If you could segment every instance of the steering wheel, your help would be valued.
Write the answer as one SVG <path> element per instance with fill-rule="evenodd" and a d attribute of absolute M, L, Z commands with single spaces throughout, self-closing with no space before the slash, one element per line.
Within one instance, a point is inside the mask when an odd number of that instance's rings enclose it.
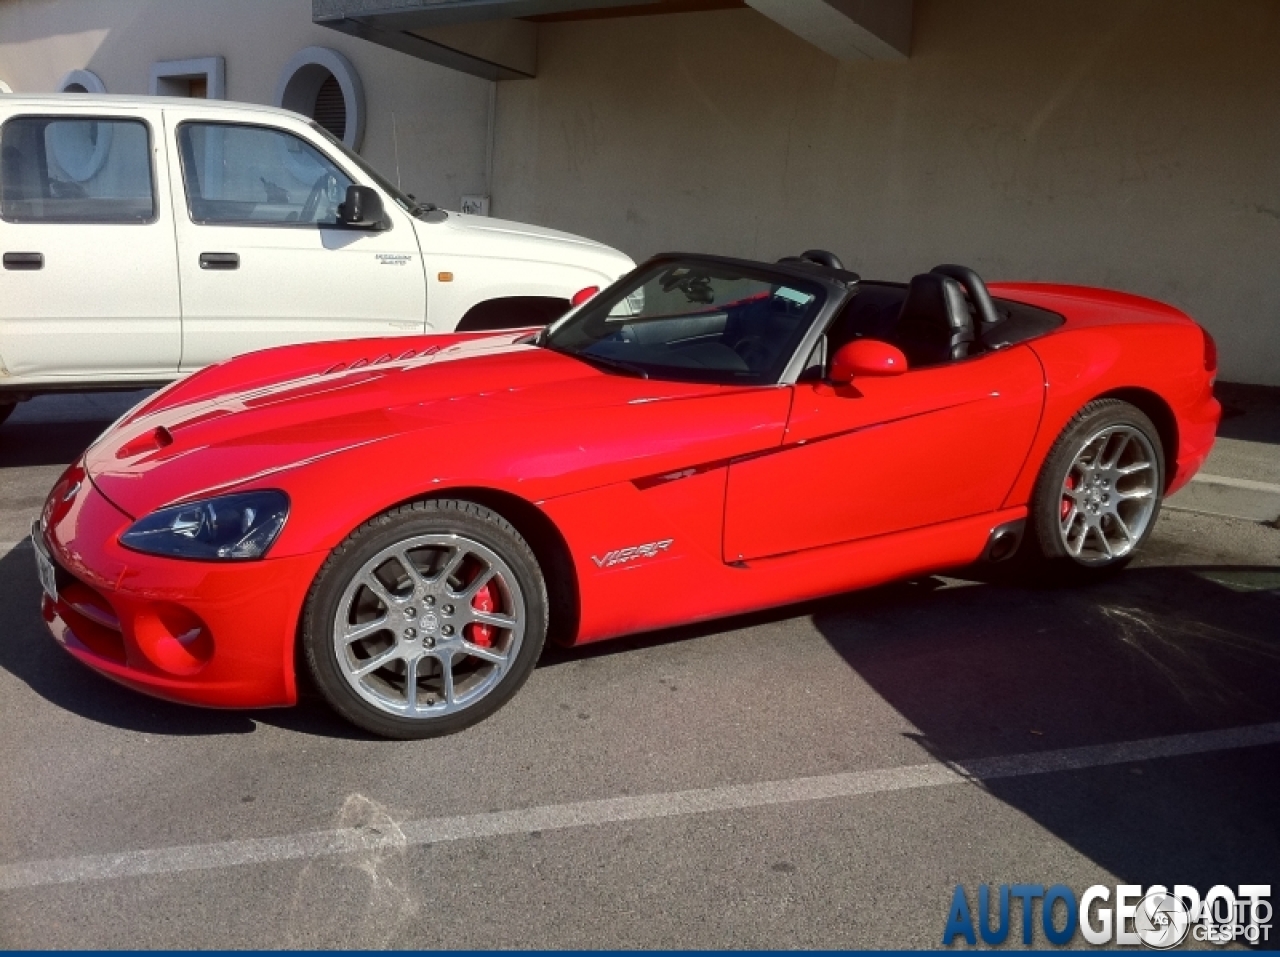
<path fill-rule="evenodd" d="M 335 177 L 327 172 L 320 175 L 314 183 L 297 219 L 302 222 L 312 222 L 317 210 L 320 200 L 337 182 Z"/>
<path fill-rule="evenodd" d="M 674 289 L 679 289 L 690 303 L 711 304 L 716 300 L 709 275 L 688 270 L 672 269 L 662 276 L 659 283 L 664 292 L 670 292 Z"/>
<path fill-rule="evenodd" d="M 756 335 L 749 335 L 739 340 L 733 345 L 733 349 L 752 372 L 763 371 L 767 366 L 773 357 L 767 343 L 763 337 Z"/>

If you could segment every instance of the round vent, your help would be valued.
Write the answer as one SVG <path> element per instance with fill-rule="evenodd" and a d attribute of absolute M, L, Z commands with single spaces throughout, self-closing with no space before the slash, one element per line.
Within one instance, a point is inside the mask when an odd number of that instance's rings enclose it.
<path fill-rule="evenodd" d="M 336 77 L 330 74 L 322 82 L 317 92 L 312 117 L 317 123 L 337 138 L 342 139 L 346 132 L 347 114 L 345 99 L 340 85 Z"/>
<path fill-rule="evenodd" d="M 275 104 L 309 117 L 351 149 L 359 150 L 364 126 L 364 101 L 362 85 L 353 65 L 337 51 L 320 47 L 309 47 L 296 54 L 282 71 L 276 90 Z"/>

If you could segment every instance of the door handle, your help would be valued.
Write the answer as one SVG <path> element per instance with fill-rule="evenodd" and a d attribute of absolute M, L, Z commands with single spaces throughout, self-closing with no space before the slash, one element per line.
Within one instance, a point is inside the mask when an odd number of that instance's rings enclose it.
<path fill-rule="evenodd" d="M 201 269 L 228 270 L 239 269 L 240 260 L 238 254 L 234 253 L 210 252 L 200 254 L 199 262 Z"/>
<path fill-rule="evenodd" d="M 3 256 L 3 265 L 6 270 L 38 270 L 43 268 L 44 262 L 43 254 L 38 252 L 5 252 Z"/>

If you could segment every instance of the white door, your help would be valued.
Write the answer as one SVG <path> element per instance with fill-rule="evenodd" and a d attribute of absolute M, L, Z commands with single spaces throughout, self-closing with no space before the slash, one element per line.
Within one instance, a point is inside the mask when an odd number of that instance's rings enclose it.
<path fill-rule="evenodd" d="M 181 342 L 179 291 L 168 178 L 158 110 L 131 110 L 124 116 L 63 108 L 7 117 L 0 130 L 0 364 L 9 375 L 26 377 L 171 378 L 177 372 Z"/>
<path fill-rule="evenodd" d="M 179 264 L 182 287 L 182 370 L 195 369 L 233 355 L 277 345 L 342 338 L 420 334 L 426 330 L 426 275 L 412 225 L 404 211 L 387 202 L 391 228 L 377 230 L 338 225 L 336 208 L 353 182 L 370 185 L 330 157 L 316 138 L 275 126 L 214 121 L 181 109 L 166 109 L 167 132 L 180 160 L 183 176 L 174 178 Z"/>

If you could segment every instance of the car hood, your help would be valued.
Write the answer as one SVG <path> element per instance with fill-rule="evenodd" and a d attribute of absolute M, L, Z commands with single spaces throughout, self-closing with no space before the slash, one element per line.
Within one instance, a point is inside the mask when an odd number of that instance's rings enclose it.
<path fill-rule="evenodd" d="M 609 248 L 598 242 L 566 232 L 518 222 L 460 213 L 456 214 L 451 213 L 449 220 L 451 227 L 481 233 L 491 233 L 536 238 L 571 244 L 604 248 Z"/>
<path fill-rule="evenodd" d="M 415 227 L 424 255 L 516 260 L 586 268 L 610 282 L 634 268 L 634 261 L 619 250 L 591 239 L 558 230 L 488 217 L 434 210 L 426 219 L 415 219 Z"/>
<path fill-rule="evenodd" d="M 578 360 L 517 341 L 509 334 L 432 346 L 406 359 L 377 354 L 375 342 L 349 344 L 367 353 L 331 363 L 335 344 L 327 344 L 326 368 L 314 368 L 264 383 L 246 375 L 241 381 L 252 382 L 202 394 L 197 376 L 187 382 L 185 391 L 196 397 L 166 401 L 164 396 L 106 433 L 85 455 L 85 468 L 96 487 L 120 509 L 135 518 L 167 504 L 223 492 L 244 484 L 286 486 L 288 472 L 336 455 L 422 432 L 424 455 L 449 456 L 450 445 L 487 442 L 501 458 L 504 437 L 553 424 L 562 429 L 569 413 L 715 393 L 720 387 L 693 383 L 659 382 L 606 373 Z M 237 366 L 272 356 L 269 351 L 212 368 L 208 374 L 234 382 Z M 444 440 L 424 437 L 437 430 L 448 430 Z"/>

